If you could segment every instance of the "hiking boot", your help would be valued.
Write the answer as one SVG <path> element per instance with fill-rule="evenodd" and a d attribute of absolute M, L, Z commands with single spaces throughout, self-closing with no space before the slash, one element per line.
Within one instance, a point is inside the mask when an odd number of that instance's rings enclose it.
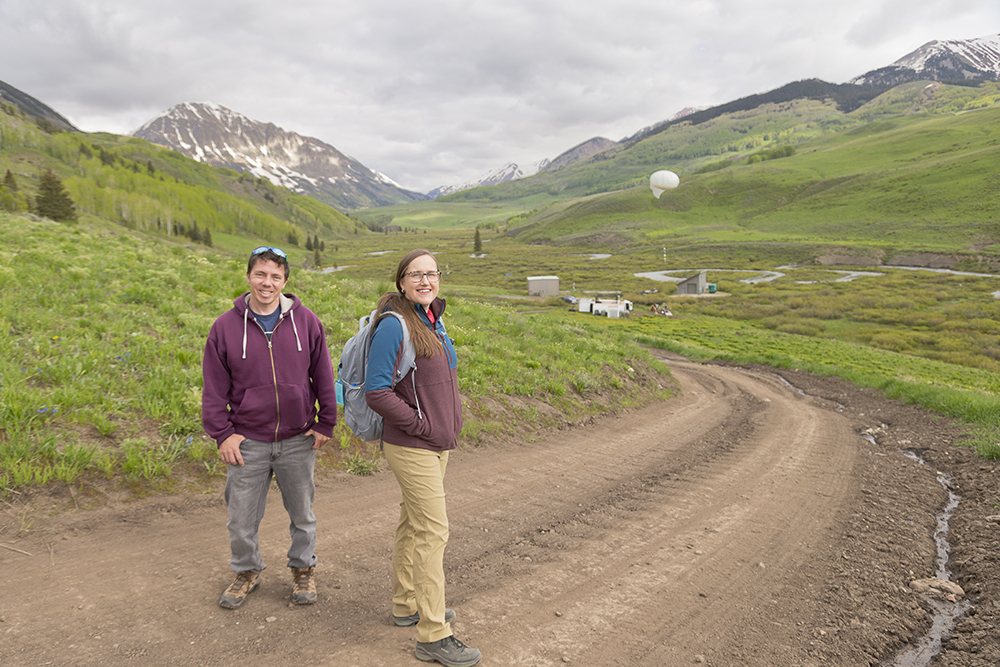
<path fill-rule="evenodd" d="M 435 642 L 429 643 L 417 643 L 415 654 L 416 658 L 422 661 L 429 662 L 435 661 L 447 667 L 469 667 L 480 662 L 482 655 L 480 651 L 465 645 L 453 636 L 450 636 Z"/>
<path fill-rule="evenodd" d="M 292 567 L 293 584 L 292 603 L 299 605 L 304 605 L 316 603 L 317 598 L 317 594 L 314 576 L 314 567 L 300 568 Z"/>
<path fill-rule="evenodd" d="M 260 573 L 248 570 L 238 573 L 234 581 L 224 593 L 219 601 L 219 605 L 224 608 L 231 609 L 237 609 L 242 605 L 248 595 L 258 589 L 260 585 Z"/>
<path fill-rule="evenodd" d="M 403 627 L 413 626 L 419 623 L 420 617 L 418 612 L 411 615 L 402 617 L 397 616 L 393 616 L 393 621 L 396 626 Z M 445 622 L 449 623 L 453 622 L 456 616 L 455 611 L 450 608 L 445 608 Z"/>

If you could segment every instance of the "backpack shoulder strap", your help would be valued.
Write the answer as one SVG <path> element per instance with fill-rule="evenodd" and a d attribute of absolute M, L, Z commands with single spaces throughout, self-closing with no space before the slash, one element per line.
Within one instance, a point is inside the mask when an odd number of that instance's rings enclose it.
<path fill-rule="evenodd" d="M 416 353 L 409 333 L 408 326 L 402 314 L 391 310 L 387 310 L 379 315 L 380 319 L 390 315 L 395 317 L 401 325 L 403 338 L 402 345 L 402 356 L 398 365 L 395 369 L 392 381 L 393 388 L 415 365 Z"/>

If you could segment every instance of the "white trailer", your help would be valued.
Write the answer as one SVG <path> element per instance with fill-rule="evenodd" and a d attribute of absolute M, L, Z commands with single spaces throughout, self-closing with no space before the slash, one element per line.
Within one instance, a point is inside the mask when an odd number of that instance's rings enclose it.
<path fill-rule="evenodd" d="M 629 316 L 633 309 L 633 305 L 631 301 L 619 299 L 612 300 L 596 298 L 597 299 L 585 298 L 581 298 L 577 307 L 579 312 L 616 318 Z"/>

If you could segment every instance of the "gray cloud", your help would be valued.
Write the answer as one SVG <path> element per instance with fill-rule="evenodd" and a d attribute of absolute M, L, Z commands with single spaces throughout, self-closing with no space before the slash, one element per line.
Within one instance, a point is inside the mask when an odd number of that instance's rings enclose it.
<path fill-rule="evenodd" d="M 836 83 L 891 62 L 933 39 L 964 39 L 1000 33 L 1000 6 L 977 0 L 843 0 L 838 3 L 779 0 L 591 0 L 510 0 L 504 4 L 479 0 L 369 1 L 157 0 L 0 0 L 0 79 L 47 103 L 86 131 L 129 132 L 162 111 L 185 101 L 212 101 L 255 119 L 319 138 L 416 191 L 468 180 L 512 160 L 524 164 L 551 157 L 595 135 L 617 140 L 689 106 L 714 105 L 812 76 Z"/>

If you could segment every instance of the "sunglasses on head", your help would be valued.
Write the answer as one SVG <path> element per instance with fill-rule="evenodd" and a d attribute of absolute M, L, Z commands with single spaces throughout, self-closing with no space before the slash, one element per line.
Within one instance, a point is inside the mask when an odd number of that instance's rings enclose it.
<path fill-rule="evenodd" d="M 264 246 L 260 246 L 253 250 L 251 254 L 256 255 L 269 251 L 282 258 L 287 258 L 286 253 L 282 249 L 274 247 Z"/>

